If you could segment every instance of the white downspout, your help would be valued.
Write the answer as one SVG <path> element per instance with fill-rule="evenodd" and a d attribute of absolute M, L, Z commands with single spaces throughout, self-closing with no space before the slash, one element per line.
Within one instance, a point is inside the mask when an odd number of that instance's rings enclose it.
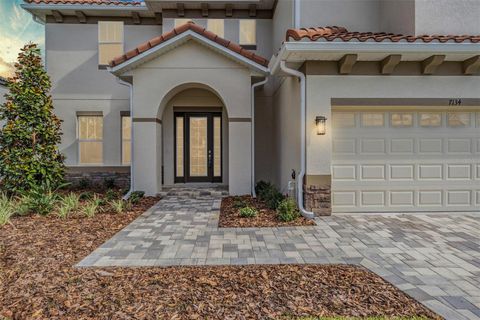
<path fill-rule="evenodd" d="M 131 150 L 130 173 L 130 188 L 123 198 L 124 200 L 128 200 L 128 199 L 133 191 L 135 191 L 134 185 L 134 135 L 133 112 L 133 85 L 130 83 L 124 81 L 119 78 L 116 78 L 118 83 L 125 86 L 129 87 L 129 106 L 130 110 L 131 126 Z"/>
<path fill-rule="evenodd" d="M 308 211 L 304 208 L 303 184 L 306 168 L 306 160 L 305 162 L 306 154 L 306 82 L 305 75 L 301 72 L 287 67 L 283 59 L 280 63 L 281 70 L 288 74 L 293 76 L 299 78 L 300 82 L 300 92 L 301 124 L 301 165 L 300 172 L 298 176 L 297 185 L 297 200 L 300 211 L 302 215 L 306 218 L 310 219 L 314 218 L 314 212 Z"/>
<path fill-rule="evenodd" d="M 255 89 L 260 86 L 265 84 L 268 80 L 268 76 L 264 80 L 256 83 L 251 86 L 251 192 L 253 197 L 256 197 L 255 188 Z"/>

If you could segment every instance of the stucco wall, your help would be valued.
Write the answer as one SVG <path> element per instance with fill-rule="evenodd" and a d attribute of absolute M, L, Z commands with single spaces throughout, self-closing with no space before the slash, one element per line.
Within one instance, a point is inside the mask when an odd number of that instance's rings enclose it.
<path fill-rule="evenodd" d="M 104 165 L 121 165 L 120 142 L 120 111 L 129 111 L 129 91 L 127 87 L 118 84 L 114 76 L 106 70 L 98 70 L 98 28 L 96 24 L 46 24 L 46 61 L 47 71 L 52 80 L 52 94 L 56 114 L 64 121 L 62 125 L 63 134 L 60 149 L 66 156 L 66 165 L 78 165 L 78 144 L 76 138 L 76 111 L 102 111 L 104 116 Z M 124 25 L 125 49 L 130 49 L 141 43 L 161 34 L 161 26 L 143 26 Z"/>
<path fill-rule="evenodd" d="M 332 26 L 343 26 L 352 31 L 380 31 L 380 9 L 379 0 L 301 0 L 301 27 Z"/>
<path fill-rule="evenodd" d="M 274 55 L 280 48 L 285 39 L 285 35 L 287 30 L 294 27 L 294 17 L 293 0 L 283 0 L 278 2 L 274 14 L 272 21 L 273 27 L 273 32 L 272 36 L 273 42 L 272 41 Z"/>
<path fill-rule="evenodd" d="M 291 180 L 291 170 L 295 170 L 298 176 L 300 165 L 300 85 L 298 80 L 291 77 L 286 77 L 275 93 L 274 98 L 274 126 L 275 148 L 275 173 L 273 181 L 275 182 L 282 192 L 287 192 L 288 180 Z"/>
<path fill-rule="evenodd" d="M 406 98 L 405 93 L 408 92 L 408 98 L 478 98 L 478 88 L 480 88 L 480 78 L 468 76 L 387 76 L 327 76 L 307 75 L 307 117 L 306 121 L 307 127 L 307 175 L 331 175 L 332 142 L 331 115 L 331 98 Z M 316 134 L 314 120 L 317 115 L 322 115 L 328 117 L 326 135 L 321 136 Z"/>
<path fill-rule="evenodd" d="M 257 27 L 256 33 L 257 41 L 256 50 L 250 50 L 268 59 L 272 56 L 272 20 L 268 19 L 256 19 Z M 224 38 L 239 44 L 239 19 L 224 19 Z M 169 18 L 165 18 L 163 21 L 163 27 L 166 32 L 173 29 L 175 25 L 175 19 Z M 207 19 L 192 18 L 195 23 L 207 28 Z"/>
<path fill-rule="evenodd" d="M 271 181 L 275 172 L 274 165 L 276 161 L 276 158 L 274 154 L 275 149 L 273 141 L 274 120 L 273 97 L 267 96 L 265 90 L 257 89 L 255 96 L 255 182 L 262 180 L 267 181 Z"/>
<path fill-rule="evenodd" d="M 399 1 L 385 0 L 381 0 L 379 6 L 380 4 L 380 29 L 384 32 L 406 34 L 412 35 L 415 34 L 415 0 L 405 0 Z"/>
<path fill-rule="evenodd" d="M 476 0 L 415 0 L 415 29 L 417 35 L 428 34 L 456 34 L 461 35 L 465 34 L 476 35 L 480 34 L 480 1 Z"/>
<path fill-rule="evenodd" d="M 229 117 L 228 132 L 229 151 L 228 156 L 228 182 L 230 194 L 245 194 L 250 192 L 251 171 L 250 130 L 250 91 L 251 75 L 248 69 L 192 40 L 163 55 L 136 68 L 132 72 L 134 87 L 134 118 L 161 118 L 165 108 L 173 96 L 187 88 L 207 88 L 215 93 L 223 103 Z M 137 156 L 135 166 L 136 188 L 151 193 L 155 193 L 161 189 L 160 177 L 162 125 L 155 122 L 135 122 L 135 151 Z"/>

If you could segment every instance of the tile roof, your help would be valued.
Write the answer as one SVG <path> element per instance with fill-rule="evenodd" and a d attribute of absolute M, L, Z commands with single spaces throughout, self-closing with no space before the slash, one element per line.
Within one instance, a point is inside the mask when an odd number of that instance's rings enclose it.
<path fill-rule="evenodd" d="M 170 31 L 152 39 L 151 40 L 140 45 L 134 49 L 127 52 L 121 56 L 114 58 L 110 63 L 110 67 L 113 67 L 123 63 L 130 59 L 155 47 L 189 30 L 190 30 L 234 52 L 262 66 L 267 67 L 269 62 L 268 60 L 250 51 L 243 48 L 239 45 L 231 41 L 224 39 L 200 26 L 190 21 L 190 22 L 177 27 Z"/>
<path fill-rule="evenodd" d="M 133 6 L 144 5 L 143 1 L 138 1 L 106 0 L 23 0 L 28 3 L 39 4 L 48 4 L 81 5 L 116 5 Z"/>
<path fill-rule="evenodd" d="M 295 29 L 288 29 L 286 35 L 286 41 L 290 41 L 292 39 L 295 41 L 301 41 L 303 38 L 311 41 L 323 40 L 328 41 L 342 41 L 346 42 L 351 41 L 357 41 L 364 42 L 368 41 L 381 42 L 385 41 L 396 42 L 422 42 L 426 43 L 433 42 L 440 42 L 442 43 L 450 41 L 457 43 L 466 42 L 476 43 L 480 42 L 480 35 L 427 35 L 415 36 L 389 33 L 357 32 L 349 32 L 345 27 L 331 26 L 324 27 L 318 27 Z"/>

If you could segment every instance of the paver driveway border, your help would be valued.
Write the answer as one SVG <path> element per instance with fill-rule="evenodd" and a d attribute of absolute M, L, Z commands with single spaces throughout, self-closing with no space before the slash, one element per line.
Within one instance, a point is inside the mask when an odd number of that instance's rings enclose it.
<path fill-rule="evenodd" d="M 447 319 L 480 319 L 480 215 L 475 213 L 456 214 L 451 216 L 443 214 L 373 215 L 346 215 L 315 218 L 317 226 L 269 228 L 217 228 L 222 193 L 203 193 L 194 194 L 167 195 L 155 205 L 81 261 L 77 267 L 133 266 L 233 265 L 250 264 L 317 264 L 344 263 L 364 266 L 382 277 Z"/>

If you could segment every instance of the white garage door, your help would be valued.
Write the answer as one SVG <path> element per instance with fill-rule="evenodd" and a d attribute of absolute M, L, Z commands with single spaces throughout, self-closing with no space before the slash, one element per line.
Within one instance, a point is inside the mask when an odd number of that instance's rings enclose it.
<path fill-rule="evenodd" d="M 395 111 L 391 110 L 373 111 L 333 111 L 332 209 L 335 212 L 396 212 L 419 211 L 480 211 L 480 112 L 449 112 L 433 110 L 417 111 Z"/>

